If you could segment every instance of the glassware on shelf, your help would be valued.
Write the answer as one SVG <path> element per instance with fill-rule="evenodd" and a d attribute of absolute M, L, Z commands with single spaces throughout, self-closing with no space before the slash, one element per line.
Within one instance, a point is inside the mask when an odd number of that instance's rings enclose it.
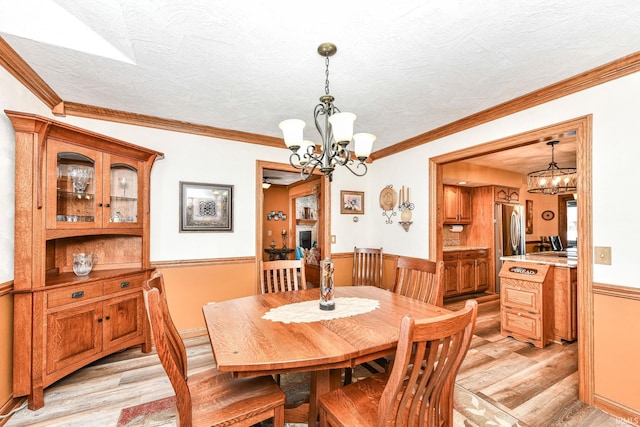
<path fill-rule="evenodd" d="M 73 259 L 73 270 L 76 275 L 81 276 L 88 275 L 92 268 L 97 262 L 98 258 L 96 254 L 88 253 L 72 253 Z"/>
<path fill-rule="evenodd" d="M 127 178 L 121 177 L 118 182 L 120 187 L 122 188 L 123 193 L 123 197 L 126 197 L 126 189 L 128 188 L 129 184 L 129 182 Z"/>
<path fill-rule="evenodd" d="M 84 193 L 87 187 L 91 174 L 88 168 L 80 167 L 71 167 L 69 170 L 69 177 L 71 178 L 73 187 L 73 191 L 77 193 Z"/>

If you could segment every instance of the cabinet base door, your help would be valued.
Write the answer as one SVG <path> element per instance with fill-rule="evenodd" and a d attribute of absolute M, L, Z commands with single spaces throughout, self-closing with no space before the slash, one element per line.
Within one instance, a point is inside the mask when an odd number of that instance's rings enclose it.
<path fill-rule="evenodd" d="M 144 333 L 144 316 L 145 310 L 142 292 L 133 293 L 105 301 L 104 313 L 105 312 L 104 332 L 105 348 L 116 348 L 128 342 L 129 341 L 142 338 Z"/>
<path fill-rule="evenodd" d="M 98 326 L 102 320 L 101 311 L 102 303 L 90 304 L 67 310 L 49 314 L 47 318 L 47 374 L 52 374 L 59 370 L 82 360 L 90 358 L 100 352 L 102 347 L 102 328 Z"/>

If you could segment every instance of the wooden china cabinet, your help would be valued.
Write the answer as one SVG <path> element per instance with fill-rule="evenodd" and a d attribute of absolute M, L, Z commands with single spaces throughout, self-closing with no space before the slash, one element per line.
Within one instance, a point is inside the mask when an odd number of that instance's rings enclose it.
<path fill-rule="evenodd" d="M 28 396 L 30 410 L 44 406 L 43 389 L 49 385 L 92 361 L 124 348 L 142 344 L 143 351 L 150 352 L 151 346 L 141 287 L 152 271 L 149 252 L 150 214 L 149 191 L 151 166 L 161 153 L 32 114 L 5 111 L 15 130 L 16 160 L 14 320 L 13 396 Z M 87 275 L 74 274 L 74 254 L 95 254 L 98 260 Z"/>

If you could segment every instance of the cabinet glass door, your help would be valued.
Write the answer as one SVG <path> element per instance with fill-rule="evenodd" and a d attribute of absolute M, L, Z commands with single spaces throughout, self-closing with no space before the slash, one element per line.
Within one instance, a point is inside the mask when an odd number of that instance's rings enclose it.
<path fill-rule="evenodd" d="M 57 156 L 56 169 L 56 188 L 57 192 L 56 203 L 56 223 L 60 225 L 60 223 L 94 223 L 96 219 L 96 165 L 94 160 L 81 154 L 72 152 L 59 152 Z"/>
<path fill-rule="evenodd" d="M 138 171 L 133 167 L 127 164 L 119 163 L 112 163 L 110 169 L 110 182 L 109 223 L 138 223 Z"/>

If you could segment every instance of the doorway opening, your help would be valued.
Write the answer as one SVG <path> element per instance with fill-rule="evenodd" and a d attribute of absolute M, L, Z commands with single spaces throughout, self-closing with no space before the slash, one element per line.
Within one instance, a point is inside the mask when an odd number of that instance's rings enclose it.
<path fill-rule="evenodd" d="M 315 171 L 312 177 L 306 180 L 302 179 L 300 172 L 291 165 L 257 160 L 256 168 L 256 277 L 259 277 L 259 262 L 264 259 L 269 259 L 269 246 L 274 245 L 276 250 L 287 248 L 287 256 L 294 259 L 299 257 L 300 238 L 304 236 L 306 244 L 307 233 L 300 235 L 299 231 L 311 231 L 311 246 L 315 245 L 324 257 L 330 257 L 331 248 L 328 224 L 330 223 L 330 182 L 319 171 Z M 277 207 L 270 206 L 269 210 L 274 210 L 274 216 L 265 211 L 265 193 L 278 193 L 281 200 L 277 203 Z M 258 284 L 256 284 L 256 292 L 260 292 Z M 266 180 L 268 185 L 264 186 Z"/>
<path fill-rule="evenodd" d="M 591 206 L 591 190 L 592 116 L 588 115 L 564 122 L 457 151 L 430 158 L 430 253 L 441 258 L 443 251 L 443 235 L 442 231 L 443 213 L 439 207 L 443 205 L 443 168 L 446 164 L 492 153 L 502 152 L 512 149 L 535 144 L 550 135 L 559 135 L 575 132 L 576 140 L 576 156 L 578 175 L 578 183 L 577 200 L 581 200 L 581 206 Z M 580 243 L 577 250 L 578 262 L 577 270 L 578 342 L 578 398 L 589 405 L 593 404 L 594 392 L 593 376 L 594 356 L 591 350 L 593 343 L 593 321 L 592 272 L 589 267 L 592 263 L 592 252 L 591 213 L 586 209 L 578 209 L 577 214 L 577 239 Z"/>

